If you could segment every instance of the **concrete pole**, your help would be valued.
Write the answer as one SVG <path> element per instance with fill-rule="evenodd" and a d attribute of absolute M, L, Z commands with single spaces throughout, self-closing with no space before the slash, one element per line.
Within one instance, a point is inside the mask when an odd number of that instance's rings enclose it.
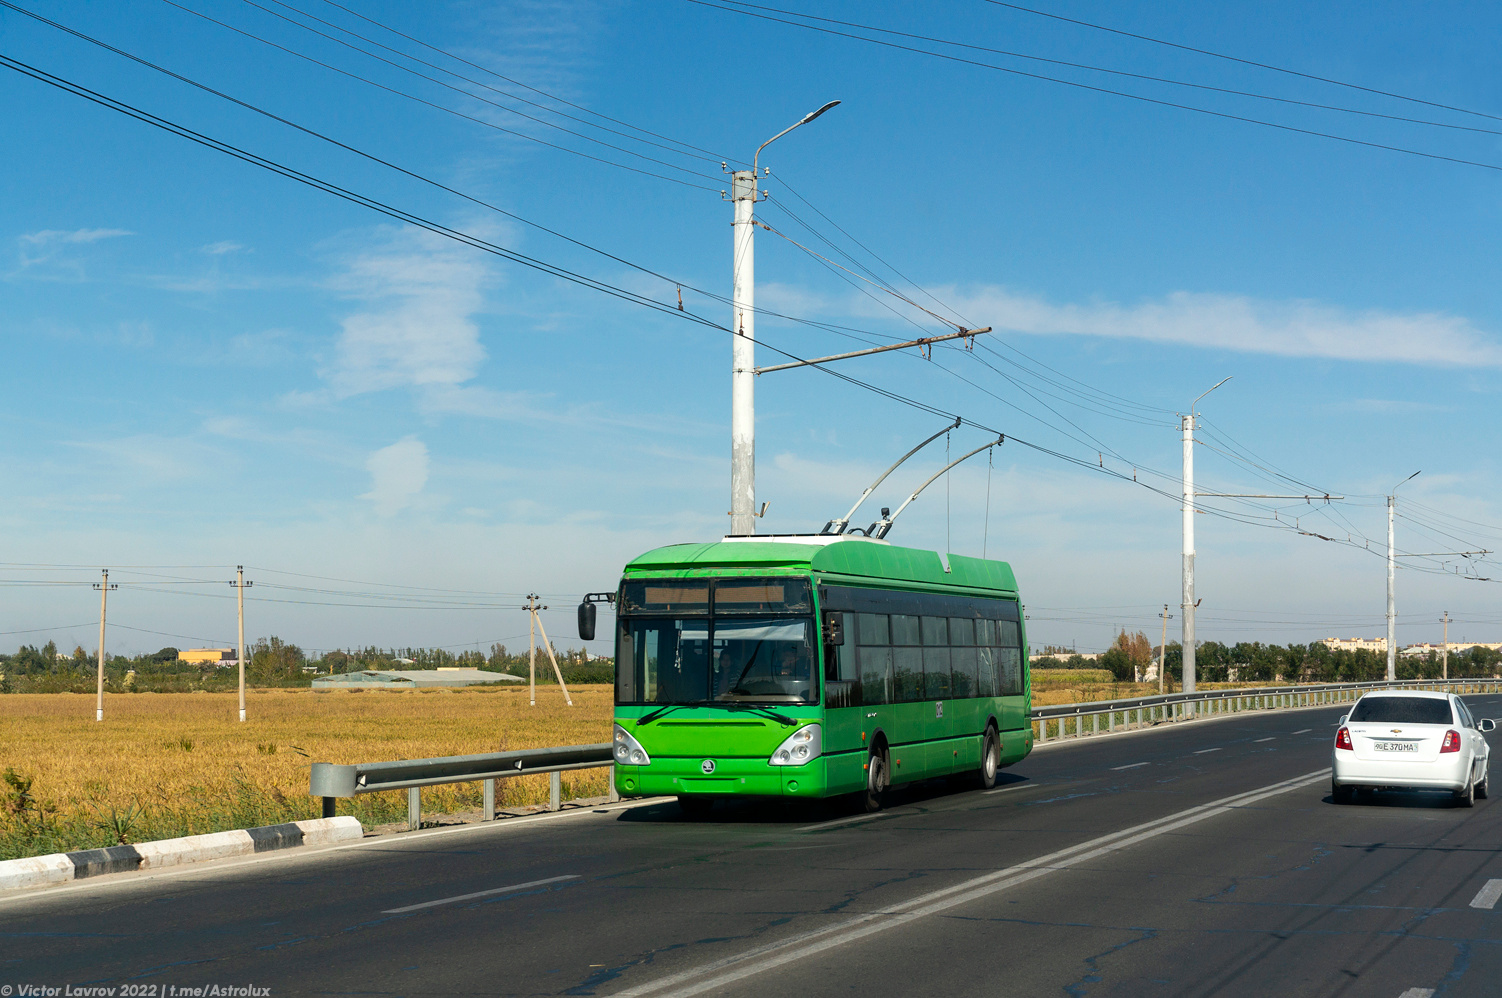
<path fill-rule="evenodd" d="M 527 608 L 529 612 L 529 677 L 530 705 L 534 707 L 536 703 L 535 694 L 535 653 L 536 621 L 535 608 L 536 598 L 535 594 L 529 594 Z"/>
<path fill-rule="evenodd" d="M 755 429 L 754 396 L 755 375 L 754 302 L 754 205 L 757 196 L 755 171 L 735 171 L 732 175 L 732 198 L 734 206 L 733 239 L 733 262 L 731 428 L 732 443 L 730 533 L 734 535 L 749 535 L 755 533 Z"/>
<path fill-rule="evenodd" d="M 1182 416 L 1183 457 L 1182 594 L 1182 690 L 1188 694 L 1196 690 L 1195 652 L 1195 551 L 1194 534 L 1195 496 L 1193 476 L 1194 414 Z"/>
<path fill-rule="evenodd" d="M 96 722 L 103 722 L 103 688 L 104 682 L 105 646 L 107 594 L 109 589 L 108 576 L 108 570 L 102 570 L 100 623 L 99 632 L 99 641 L 97 661 L 97 681 Z"/>
<path fill-rule="evenodd" d="M 1387 497 L 1388 520 L 1387 595 L 1387 681 L 1394 682 L 1396 677 L 1396 650 L 1395 573 L 1394 526 L 1395 496 L 1391 495 Z"/>
<path fill-rule="evenodd" d="M 551 662 L 557 680 L 565 696 L 567 705 L 573 706 L 570 694 L 567 689 L 549 639 L 535 608 L 532 612 L 532 617 L 542 637 L 545 649 Z"/>
<path fill-rule="evenodd" d="M 237 566 L 238 636 L 238 645 L 237 658 L 238 662 L 239 722 L 246 722 L 244 616 L 243 599 L 244 589 L 243 566 Z"/>
<path fill-rule="evenodd" d="M 1167 620 L 1171 617 L 1168 613 L 1169 606 L 1165 603 L 1162 614 L 1162 635 L 1160 643 L 1159 680 L 1159 694 L 1165 693 L 1166 649 L 1166 630 Z"/>
<path fill-rule="evenodd" d="M 1448 624 L 1450 620 L 1447 609 L 1443 615 L 1442 621 L 1444 625 L 1444 633 L 1442 645 L 1442 678 L 1448 680 Z"/>

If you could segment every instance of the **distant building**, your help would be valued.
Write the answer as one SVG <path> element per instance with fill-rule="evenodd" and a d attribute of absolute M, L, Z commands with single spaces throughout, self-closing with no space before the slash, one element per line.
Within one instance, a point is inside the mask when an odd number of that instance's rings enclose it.
<path fill-rule="evenodd" d="M 237 661 L 235 648 L 193 648 L 179 651 L 177 661 L 199 665 L 208 664 L 218 665 L 226 662 L 233 663 Z"/>
<path fill-rule="evenodd" d="M 445 668 L 433 670 L 369 670 L 315 677 L 312 681 L 313 690 L 350 689 L 381 690 L 394 691 L 433 688 L 456 688 L 485 683 L 504 682 L 525 682 L 521 677 L 471 668 Z"/>
<path fill-rule="evenodd" d="M 1364 650 L 1385 653 L 1387 649 L 1387 643 L 1386 638 L 1374 638 L 1368 639 L 1356 637 L 1345 639 L 1331 637 L 1322 639 L 1321 643 L 1333 651 L 1353 651 Z"/>
<path fill-rule="evenodd" d="M 1426 655 L 1432 652 L 1437 655 L 1443 654 L 1445 645 L 1441 643 L 1426 643 L 1411 645 L 1400 650 L 1400 655 L 1417 657 Z M 1448 649 L 1451 654 L 1458 654 L 1478 647 L 1496 651 L 1502 649 L 1502 643 L 1466 642 L 1449 642 Z"/>
<path fill-rule="evenodd" d="M 1029 665 L 1036 663 L 1039 659 L 1050 658 L 1064 662 L 1076 656 L 1085 661 L 1090 662 L 1097 661 L 1103 653 L 1080 653 L 1072 652 L 1056 652 L 1052 653 L 1030 652 L 1029 657 Z"/>

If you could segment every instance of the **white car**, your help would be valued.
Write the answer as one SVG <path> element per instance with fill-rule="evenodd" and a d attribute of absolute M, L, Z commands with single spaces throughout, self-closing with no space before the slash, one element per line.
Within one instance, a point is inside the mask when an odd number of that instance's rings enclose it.
<path fill-rule="evenodd" d="M 1349 714 L 1341 718 L 1333 749 L 1332 796 L 1335 803 L 1349 803 L 1358 789 L 1397 788 L 1449 790 L 1464 807 L 1488 795 L 1490 746 L 1482 733 L 1496 728 L 1493 719 L 1475 720 L 1460 698 L 1450 693 L 1392 689 L 1369 692 L 1359 699 Z"/>

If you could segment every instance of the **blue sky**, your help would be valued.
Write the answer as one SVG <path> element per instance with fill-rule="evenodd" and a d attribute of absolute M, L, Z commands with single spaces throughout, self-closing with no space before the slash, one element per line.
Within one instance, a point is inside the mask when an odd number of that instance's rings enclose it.
<path fill-rule="evenodd" d="M 21 6 L 228 95 L 636 265 L 640 271 L 216 97 L 10 10 L 0 10 L 0 52 L 13 59 L 378 201 L 662 304 L 728 323 L 730 279 L 730 210 L 720 160 L 739 157 L 830 98 L 843 105 L 768 148 L 759 217 L 784 235 L 848 264 L 843 252 L 943 313 L 997 329 L 984 348 L 865 358 L 839 367 L 848 376 L 1071 457 L 1076 464 L 1013 441 L 930 488 L 900 519 L 893 541 L 1011 560 L 1025 592 L 1033 642 L 1102 647 L 1116 626 L 1156 630 L 1156 607 L 1178 603 L 1179 507 L 1130 479 L 1178 491 L 1177 414 L 1214 382 L 1196 476 L 1211 491 L 1346 494 L 1330 508 L 1273 500 L 1197 517 L 1201 638 L 1284 641 L 1383 631 L 1385 494 L 1402 477 L 1398 548 L 1411 554 L 1499 547 L 1498 372 L 1502 366 L 1501 171 L 1305 134 L 1309 131 L 1502 167 L 1502 15 L 1494 5 L 1049 3 L 1038 10 L 1429 102 L 1419 103 L 1263 69 L 977 0 L 932 5 L 831 3 L 783 9 L 1128 74 L 1118 75 L 803 20 L 1012 69 L 1285 126 L 1271 127 L 908 52 L 684 0 L 630 3 L 144 2 L 81 6 L 37 0 Z M 728 339 L 724 333 L 484 253 L 259 169 L 6 69 L 0 76 L 7 166 L 0 173 L 0 526 L 8 581 L 4 591 L 0 643 L 95 644 L 97 568 L 112 567 L 111 647 L 134 651 L 233 636 L 232 566 L 252 566 L 247 630 L 321 649 L 353 644 L 470 646 L 526 640 L 518 594 L 545 593 L 553 639 L 567 645 L 578 593 L 611 588 L 625 560 L 656 544 L 716 537 L 728 526 Z M 944 418 L 812 370 L 767 374 L 758 383 L 758 499 L 772 502 L 764 530 L 815 530 Z M 938 322 L 764 230 L 757 234 L 758 305 L 820 326 L 761 316 L 762 363 L 943 331 Z M 1497 584 L 1455 577 L 1452 559 L 1412 559 L 1399 575 L 1400 641 L 1436 640 L 1447 609 L 1453 638 L 1502 638 Z M 862 515 L 891 504 L 943 464 L 942 440 L 892 478 Z M 296 21 L 469 92 L 462 94 L 300 27 Z M 955 456 L 986 438 L 967 425 L 948 442 Z"/>

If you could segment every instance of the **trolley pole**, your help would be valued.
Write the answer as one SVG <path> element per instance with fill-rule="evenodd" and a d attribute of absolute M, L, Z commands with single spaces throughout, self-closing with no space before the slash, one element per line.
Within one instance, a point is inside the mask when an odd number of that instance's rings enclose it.
<path fill-rule="evenodd" d="M 111 588 L 118 588 L 118 584 L 113 586 L 108 581 L 109 575 L 108 570 L 102 570 L 102 582 L 93 586 L 101 591 L 101 605 L 97 666 L 96 722 L 102 722 L 104 717 L 103 704 L 107 594 Z"/>

